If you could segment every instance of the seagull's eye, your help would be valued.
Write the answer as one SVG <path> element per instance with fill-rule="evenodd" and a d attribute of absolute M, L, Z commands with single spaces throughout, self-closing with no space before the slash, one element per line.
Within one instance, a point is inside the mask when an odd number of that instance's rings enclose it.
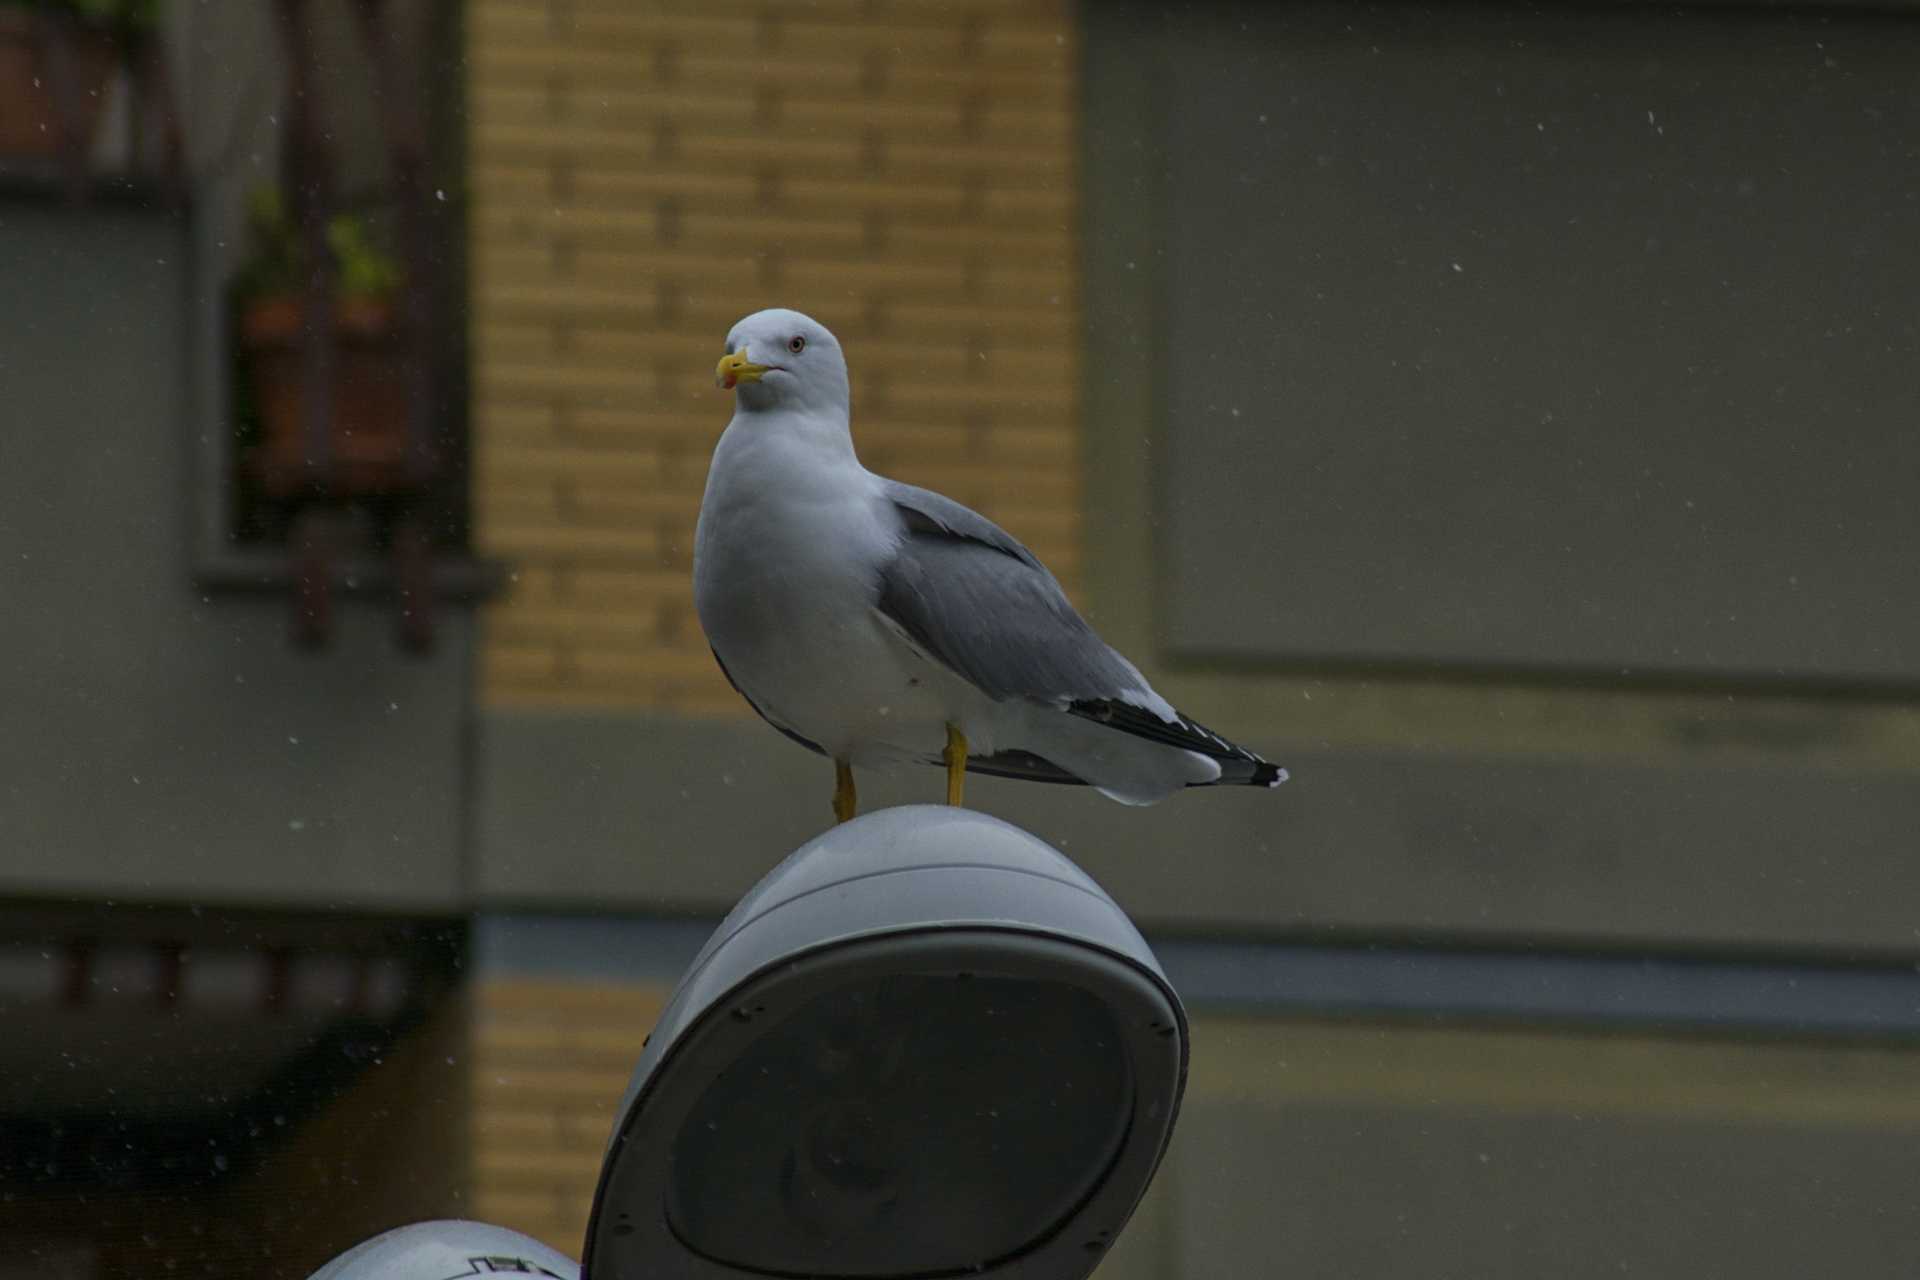
<path fill-rule="evenodd" d="M 806 339 L 802 336 L 797 335 L 789 339 L 787 345 L 787 349 L 794 354 L 799 354 L 806 348 Z"/>

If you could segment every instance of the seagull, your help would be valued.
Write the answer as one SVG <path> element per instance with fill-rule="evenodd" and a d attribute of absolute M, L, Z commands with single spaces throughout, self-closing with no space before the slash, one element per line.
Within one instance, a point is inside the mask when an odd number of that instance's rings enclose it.
<path fill-rule="evenodd" d="M 1287 772 L 1179 713 L 1075 611 L 1054 577 L 1024 545 L 985 517 L 940 494 L 879 476 L 859 463 L 851 436 L 849 376 L 841 345 L 823 325 L 796 311 L 773 308 L 750 315 L 733 326 L 715 374 L 718 385 L 735 393 L 735 412 L 714 451 L 697 525 L 694 568 L 695 609 L 722 672 L 756 712 L 787 737 L 834 762 L 833 815 L 843 823 L 858 812 L 853 767 L 888 770 L 907 762 L 945 766 L 948 804 L 963 804 L 965 772 L 1092 787 L 1130 806 L 1154 803 L 1183 788 L 1229 784 L 1277 787 Z"/>

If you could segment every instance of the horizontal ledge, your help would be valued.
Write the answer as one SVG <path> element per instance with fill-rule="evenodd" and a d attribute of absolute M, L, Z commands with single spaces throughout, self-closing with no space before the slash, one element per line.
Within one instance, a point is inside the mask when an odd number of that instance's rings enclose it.
<path fill-rule="evenodd" d="M 1779 959 L 1718 959 L 1674 954 L 1633 956 L 1560 951 L 1455 949 L 1439 947 L 1159 940 L 1154 946 L 1169 976 L 1190 1004 L 1215 1012 L 1430 1019 L 1678 1032 L 1744 1032 L 1785 1037 L 1920 1037 L 1920 975 L 1911 964 L 1847 965 Z"/>
<path fill-rule="evenodd" d="M 13 156 L 0 158 L 0 197 L 36 200 L 47 203 L 69 203 L 80 209 L 94 202 L 119 207 L 147 208 L 157 213 L 176 213 L 186 208 L 184 183 L 172 183 L 150 175 L 107 173 L 89 170 L 80 179 L 76 188 L 72 174 L 63 161 L 47 158 Z"/>
<path fill-rule="evenodd" d="M 1920 1036 L 1920 976 L 1910 964 L 1845 965 L 1780 958 L 1712 958 L 1670 953 L 1642 955 L 1432 946 L 1201 940 L 1149 934 L 1149 942 L 1185 1003 L 1204 1013 L 1321 1018 L 1392 1018 L 1675 1033 L 1746 1033 L 1786 1038 L 1906 1038 Z M 712 922 L 679 918 L 590 916 L 485 910 L 474 921 L 475 964 L 482 976 L 664 983 L 673 981 L 706 940 Z"/>
<path fill-rule="evenodd" d="M 222 591 L 283 591 L 296 579 L 290 555 L 282 550 L 227 550 L 200 558 L 194 568 L 195 581 L 206 588 Z M 507 582 L 507 567 L 501 560 L 461 555 L 434 560 L 430 569 L 436 599 L 477 603 L 500 595 Z M 349 595 L 389 595 L 394 588 L 394 572 L 389 559 L 360 555 L 338 558 L 331 574 L 331 587 Z"/>
<path fill-rule="evenodd" d="M 1822 671 L 1805 665 L 1766 668 L 1757 664 L 1715 667 L 1691 661 L 1659 665 L 1642 662 L 1602 663 L 1581 659 L 1556 660 L 1341 653 L 1319 648 L 1275 648 L 1268 654 L 1251 654 L 1202 645 L 1161 645 L 1159 670 L 1168 675 L 1378 680 L 1382 682 L 1446 681 L 1451 683 L 1573 689 L 1612 692 L 1735 694 L 1906 702 L 1920 695 L 1920 675 L 1901 672 Z"/>

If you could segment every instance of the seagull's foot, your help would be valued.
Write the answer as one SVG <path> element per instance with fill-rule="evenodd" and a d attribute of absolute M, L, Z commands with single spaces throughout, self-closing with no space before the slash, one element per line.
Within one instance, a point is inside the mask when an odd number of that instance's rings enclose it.
<path fill-rule="evenodd" d="M 968 750 L 966 737 L 957 725 L 949 722 L 946 727 L 947 739 L 942 758 L 947 770 L 947 804 L 954 806 L 962 806 Z"/>
<path fill-rule="evenodd" d="M 845 823 L 857 814 L 857 800 L 855 784 L 849 763 L 835 759 L 836 784 L 833 800 L 833 811 L 837 823 Z"/>

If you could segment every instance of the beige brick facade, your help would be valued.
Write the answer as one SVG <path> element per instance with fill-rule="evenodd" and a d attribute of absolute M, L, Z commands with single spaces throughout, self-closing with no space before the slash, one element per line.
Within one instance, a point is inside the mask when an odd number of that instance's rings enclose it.
<path fill-rule="evenodd" d="M 512 593 L 489 611 L 482 696 L 492 706 L 622 706 L 695 712 L 740 710 L 713 664 L 691 609 L 690 547 L 708 455 L 731 410 L 710 379 L 728 326 L 743 314 L 774 304 L 806 310 L 836 330 L 851 352 L 857 445 L 872 469 L 938 488 L 984 511 L 1031 544 L 1072 589 L 1079 553 L 1074 21 L 1065 0 L 627 3 L 622 0 L 474 0 L 469 12 L 475 493 L 479 543 L 515 567 Z"/>
<path fill-rule="evenodd" d="M 668 992 L 659 987 L 505 978 L 479 983 L 473 1022 L 472 1213 L 478 1219 L 522 1231 L 576 1258 L 580 1252 L 597 1177 L 619 1101 Z"/>

